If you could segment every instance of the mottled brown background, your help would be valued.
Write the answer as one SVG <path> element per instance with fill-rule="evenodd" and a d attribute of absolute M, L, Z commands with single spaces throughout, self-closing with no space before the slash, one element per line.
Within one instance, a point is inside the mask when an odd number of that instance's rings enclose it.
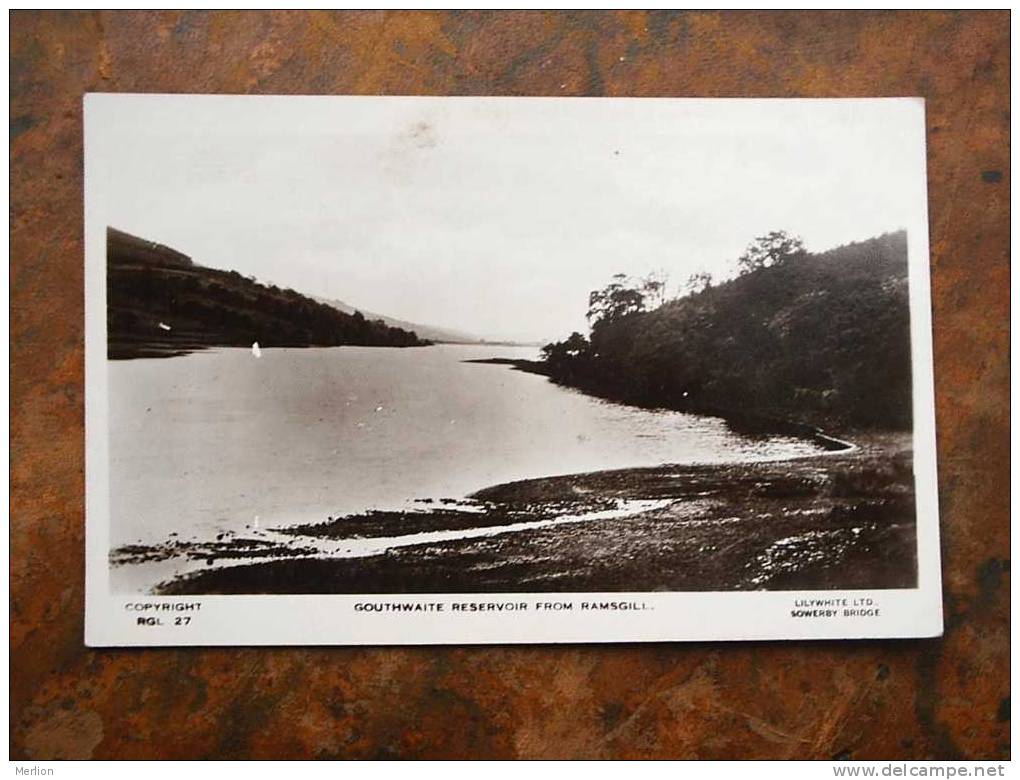
<path fill-rule="evenodd" d="M 799 13 L 302 13 L 13 12 L 11 16 L 11 754 L 15 758 L 376 757 L 1004 758 L 1009 748 L 1008 284 L 1009 280 L 1009 12 Z M 368 94 L 685 96 L 923 96 L 927 98 L 939 455 L 947 621 L 945 638 L 925 641 L 379 649 L 258 649 L 91 651 L 83 647 L 83 308 L 81 95 L 86 91 Z"/>

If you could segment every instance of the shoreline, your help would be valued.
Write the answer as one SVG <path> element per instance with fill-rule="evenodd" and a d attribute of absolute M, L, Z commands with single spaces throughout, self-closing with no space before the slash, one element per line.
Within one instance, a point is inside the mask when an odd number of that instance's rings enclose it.
<path fill-rule="evenodd" d="M 204 341 L 196 338 L 170 339 L 149 339 L 140 340 L 122 339 L 107 339 L 107 358 L 111 361 L 118 361 L 142 358 L 166 358 L 186 355 L 210 349 L 250 349 L 251 343 L 231 343 Z M 262 349 L 307 349 L 347 347 L 363 347 L 387 349 L 408 349 L 438 346 L 503 347 L 517 347 L 532 348 L 540 345 L 512 342 L 472 341 L 445 341 L 420 339 L 421 343 L 415 344 L 358 344 L 354 343 L 334 344 L 316 344 L 302 343 L 280 344 L 266 344 L 259 342 Z M 464 362 L 489 362 L 485 360 L 470 360 Z M 502 359 L 492 358 L 497 362 Z"/>
<path fill-rule="evenodd" d="M 580 384 L 573 384 L 562 381 L 550 371 L 544 361 L 509 358 L 466 359 L 465 363 L 508 366 L 513 370 L 544 376 L 556 385 L 618 404 L 640 408 L 655 409 L 721 418 L 734 431 L 740 433 L 770 435 L 789 435 L 807 439 L 830 451 L 849 451 L 857 447 L 853 443 L 833 436 L 812 424 L 757 414 L 691 404 L 682 407 L 666 406 L 641 403 L 616 395 L 602 388 Z"/>
<path fill-rule="evenodd" d="M 146 358 L 161 359 L 189 355 L 211 349 L 251 349 L 252 343 L 237 343 L 203 342 L 191 340 L 166 341 L 150 340 L 140 341 L 110 340 L 107 345 L 107 361 L 121 361 Z M 348 347 L 366 347 L 388 349 L 409 349 L 435 346 L 432 342 L 426 343 L 401 345 L 371 344 L 310 344 L 306 343 L 294 344 L 264 344 L 259 342 L 261 349 L 304 349 Z"/>
<path fill-rule="evenodd" d="M 270 561 L 237 563 L 250 542 L 236 540 L 223 551 L 223 558 L 232 555 L 236 565 L 197 571 L 157 585 L 156 594 L 348 593 L 357 594 L 516 592 L 816 590 L 916 587 L 916 542 L 910 433 L 860 433 L 855 447 L 779 461 L 728 464 L 635 468 L 524 480 L 483 488 L 466 501 L 423 512 L 373 512 L 277 531 L 292 540 L 296 552 Z M 308 555 L 309 541 L 322 545 L 481 527 L 497 529 L 495 533 L 444 536 L 442 543 L 403 544 L 358 557 Z M 571 513 L 599 513 L 635 500 L 661 501 L 653 508 L 604 519 L 560 525 L 541 521 Z M 501 532 L 497 528 L 530 521 L 538 527 Z"/>
<path fill-rule="evenodd" d="M 426 509 L 366 512 L 270 530 L 252 539 L 226 534 L 215 544 L 173 541 L 150 547 L 122 548 L 111 552 L 111 565 L 179 563 L 172 577 L 149 590 L 158 594 L 344 593 L 361 594 L 512 592 L 815 590 L 916 587 L 916 523 L 914 511 L 910 433 L 851 432 L 857 442 L 833 436 L 812 426 L 748 416 L 736 421 L 715 413 L 740 433 L 795 435 L 815 442 L 823 451 L 782 460 L 640 467 L 524 479 L 482 488 L 463 499 L 421 500 Z M 507 358 L 489 358 L 464 362 L 496 364 L 547 376 L 542 362 Z"/>

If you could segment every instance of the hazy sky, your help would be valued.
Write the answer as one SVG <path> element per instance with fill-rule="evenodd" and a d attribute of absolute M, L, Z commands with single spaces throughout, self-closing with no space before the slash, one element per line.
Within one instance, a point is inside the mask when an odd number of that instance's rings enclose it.
<path fill-rule="evenodd" d="M 198 262 L 407 320 L 462 329 L 488 338 L 551 339 L 584 329 L 587 294 L 619 271 L 637 275 L 664 268 L 674 288 L 698 269 L 721 277 L 733 275 L 734 261 L 753 237 L 777 228 L 799 233 L 813 251 L 924 222 L 923 109 L 919 100 L 827 101 L 469 98 L 276 98 L 94 95 L 87 104 L 87 219 L 94 230 L 107 224 L 178 249 Z"/>

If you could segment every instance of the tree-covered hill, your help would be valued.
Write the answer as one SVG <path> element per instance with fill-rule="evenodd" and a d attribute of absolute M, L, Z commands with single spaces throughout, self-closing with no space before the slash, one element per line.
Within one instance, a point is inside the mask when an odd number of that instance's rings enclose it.
<path fill-rule="evenodd" d="M 545 370 L 557 381 L 626 402 L 741 417 L 791 420 L 815 424 L 906 429 L 911 426 L 911 364 L 906 233 L 896 232 L 818 254 L 810 254 L 779 232 L 760 239 L 741 260 L 742 275 L 714 287 L 704 278 L 693 292 L 646 312 L 632 294 L 636 286 L 618 283 L 592 294 L 590 301 L 597 315 L 589 342 L 580 335 L 545 348 Z"/>
<path fill-rule="evenodd" d="M 107 232 L 107 305 L 108 353 L 111 358 L 170 355 L 210 346 L 248 346 L 257 341 L 263 347 L 364 345 L 401 347 L 427 345 L 412 332 L 364 318 L 360 313 L 347 314 L 292 290 L 264 285 L 236 272 L 203 267 L 176 250 L 109 228 Z"/>

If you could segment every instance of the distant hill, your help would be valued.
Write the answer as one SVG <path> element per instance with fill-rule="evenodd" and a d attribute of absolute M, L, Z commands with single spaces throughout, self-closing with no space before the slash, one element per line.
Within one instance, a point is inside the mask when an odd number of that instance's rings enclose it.
<path fill-rule="evenodd" d="M 544 371 L 560 382 L 626 402 L 685 410 L 798 421 L 815 424 L 906 429 L 911 426 L 911 364 L 909 296 L 907 274 L 907 235 L 897 232 L 816 254 L 798 254 L 779 264 L 754 270 L 724 283 L 669 302 L 652 311 L 638 311 L 595 326 L 589 344 L 579 333 L 566 342 L 547 346 Z"/>
<path fill-rule="evenodd" d="M 260 283 L 237 272 L 220 270 L 197 265 L 185 253 L 108 227 L 107 234 L 107 271 L 108 355 L 112 358 L 171 355 L 212 346 L 249 346 L 257 340 L 263 347 L 290 347 L 351 345 L 405 347 L 427 345 L 414 332 L 375 321 L 357 313 L 346 313 L 294 291 Z"/>
<path fill-rule="evenodd" d="M 360 311 L 363 316 L 374 321 L 381 321 L 388 326 L 415 332 L 420 337 L 434 342 L 462 344 L 480 343 L 485 340 L 477 336 L 460 331 L 435 326 L 413 323 L 379 314 L 355 307 L 340 300 L 315 297 L 315 300 L 337 309 L 342 312 L 350 314 Z"/>

